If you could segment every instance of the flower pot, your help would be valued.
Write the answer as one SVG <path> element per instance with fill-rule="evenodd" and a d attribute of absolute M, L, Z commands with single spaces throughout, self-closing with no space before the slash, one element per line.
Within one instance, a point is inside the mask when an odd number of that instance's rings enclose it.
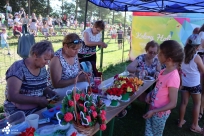
<path fill-rule="evenodd" d="M 128 100 L 129 96 L 129 93 L 126 93 L 122 95 L 122 100 Z"/>
<path fill-rule="evenodd" d="M 111 104 L 109 105 L 113 106 L 117 106 L 118 102 L 118 100 L 111 100 Z"/>

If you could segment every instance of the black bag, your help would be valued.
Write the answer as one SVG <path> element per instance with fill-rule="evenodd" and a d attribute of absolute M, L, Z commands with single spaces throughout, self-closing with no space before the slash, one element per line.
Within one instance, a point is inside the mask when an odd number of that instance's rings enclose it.
<path fill-rule="evenodd" d="M 27 58 L 29 55 L 30 50 L 31 46 L 35 44 L 35 42 L 34 35 L 26 34 L 24 34 L 20 36 L 18 41 L 17 52 L 18 55 L 23 58 Z"/>

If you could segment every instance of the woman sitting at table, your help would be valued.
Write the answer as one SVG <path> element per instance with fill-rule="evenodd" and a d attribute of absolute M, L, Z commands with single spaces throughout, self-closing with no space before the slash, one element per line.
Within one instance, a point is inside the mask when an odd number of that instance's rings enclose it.
<path fill-rule="evenodd" d="M 6 77 L 7 85 L 5 93 L 6 97 L 6 99 L 4 103 L 4 111 L 10 115 L 18 111 L 22 111 L 27 115 L 28 115 L 45 107 L 48 105 L 48 101 L 45 97 L 52 97 L 56 94 L 47 87 L 47 72 L 45 66 L 52 57 L 54 53 L 53 48 L 51 42 L 47 41 L 41 41 L 32 46 L 30 53 L 28 58 L 14 62 L 7 71 L 6 73 Z"/>
<path fill-rule="evenodd" d="M 127 70 L 131 73 L 138 73 L 142 70 L 144 70 L 146 75 L 146 76 L 157 77 L 161 69 L 161 66 L 159 61 L 156 55 L 157 55 L 159 47 L 158 43 L 155 42 L 155 41 L 151 41 L 147 43 L 145 47 L 146 54 L 139 55 L 134 61 L 127 66 Z"/>
<path fill-rule="evenodd" d="M 151 41 L 147 43 L 145 47 L 146 54 L 139 55 L 134 61 L 127 66 L 127 70 L 131 73 L 138 73 L 142 71 L 143 70 L 145 74 L 145 76 L 150 76 L 156 78 L 158 76 L 161 69 L 161 66 L 159 61 L 157 57 L 157 54 L 159 49 L 159 45 L 155 41 Z M 146 93 L 143 93 L 138 99 L 142 101 L 144 101 L 146 96 Z M 151 90 L 147 90 L 146 92 L 150 91 Z"/>
<path fill-rule="evenodd" d="M 81 69 L 80 66 L 77 54 L 78 54 L 78 50 L 81 48 L 81 44 L 82 42 L 78 35 L 74 33 L 73 33 L 66 35 L 62 44 L 64 46 L 57 51 L 56 51 L 50 63 L 49 69 L 50 73 L 50 78 L 52 83 L 52 87 L 56 88 L 53 90 L 56 91 L 60 97 L 61 98 L 63 98 L 65 95 L 67 90 L 72 90 L 73 86 L 74 88 L 75 80 L 76 76 L 77 76 Z M 88 85 L 88 83 L 83 81 L 86 81 L 86 76 L 83 74 L 81 74 L 78 79 L 78 80 L 77 87 L 80 89 L 85 89 Z"/>

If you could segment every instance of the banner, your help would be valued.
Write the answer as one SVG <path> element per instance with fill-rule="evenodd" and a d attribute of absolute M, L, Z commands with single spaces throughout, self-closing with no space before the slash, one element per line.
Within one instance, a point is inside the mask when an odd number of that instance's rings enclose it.
<path fill-rule="evenodd" d="M 138 16 L 138 14 L 134 13 L 133 14 L 132 24 L 131 41 L 132 39 L 130 52 L 129 54 L 130 60 L 134 60 L 137 56 L 143 53 L 146 53 L 144 49 L 147 42 L 154 40 L 160 44 L 161 43 L 166 40 L 175 40 L 181 44 L 183 46 L 186 42 L 187 38 L 191 35 L 194 28 L 197 27 L 201 27 L 204 21 L 204 15 L 200 15 L 193 14 L 195 15 L 189 14 L 175 14 L 171 16 L 166 16 L 159 14 L 158 13 L 156 17 L 155 14 L 149 14 L 144 16 L 144 13 L 142 13 L 142 16 Z M 195 17 L 199 17 L 200 18 L 195 18 Z"/>

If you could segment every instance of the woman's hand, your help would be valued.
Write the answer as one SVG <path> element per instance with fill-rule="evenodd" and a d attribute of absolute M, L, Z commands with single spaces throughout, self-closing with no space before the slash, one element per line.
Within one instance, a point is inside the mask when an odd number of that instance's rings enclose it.
<path fill-rule="evenodd" d="M 89 80 L 87 79 L 88 77 L 83 73 L 81 74 L 80 74 L 78 78 L 78 82 L 81 82 Z"/>
<path fill-rule="evenodd" d="M 144 115 L 143 116 L 144 119 L 147 119 L 152 117 L 154 113 L 154 112 L 155 111 L 151 110 L 149 111 Z"/>
<path fill-rule="evenodd" d="M 42 108 L 46 107 L 48 104 L 48 99 L 47 101 L 46 97 L 38 97 L 38 106 Z"/>
<path fill-rule="evenodd" d="M 157 71 L 154 76 L 156 80 L 158 78 L 159 74 L 159 72 Z"/>
<path fill-rule="evenodd" d="M 46 88 L 43 92 L 43 95 L 47 98 L 51 98 L 56 95 L 56 92 L 52 91 L 50 88 Z"/>

